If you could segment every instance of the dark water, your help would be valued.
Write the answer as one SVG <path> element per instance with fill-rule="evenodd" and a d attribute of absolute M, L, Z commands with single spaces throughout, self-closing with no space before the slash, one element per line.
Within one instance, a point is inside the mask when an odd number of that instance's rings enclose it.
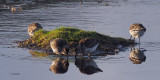
<path fill-rule="evenodd" d="M 159 67 L 160 65 L 159 60 L 160 53 L 159 55 L 160 49 L 160 39 L 158 36 L 160 28 L 160 15 L 159 6 L 160 0 L 118 0 L 116 1 L 112 1 L 108 2 L 109 6 L 105 6 L 105 2 L 99 4 L 96 2 L 83 2 L 82 6 L 79 2 L 63 2 L 43 4 L 36 5 L 28 8 L 24 7 L 24 11 L 20 12 L 13 13 L 9 10 L 0 12 L 0 64 L 1 62 L 0 69 L 0 75 L 1 79 L 6 80 L 30 80 L 28 79 L 35 80 L 65 80 L 63 79 L 72 80 L 105 80 L 152 80 L 150 79 L 156 80 L 160 78 L 160 71 Z M 20 40 L 24 40 L 29 38 L 27 31 L 27 26 L 33 22 L 37 22 L 41 24 L 46 30 L 51 30 L 56 28 L 60 26 L 71 26 L 78 27 L 85 30 L 93 30 L 103 34 L 108 35 L 115 37 L 121 37 L 128 38 L 130 37 L 129 32 L 129 27 L 132 23 L 139 22 L 143 24 L 147 29 L 146 33 L 141 39 L 141 49 L 145 50 L 144 55 L 146 56 L 146 60 L 140 64 L 133 64 L 129 59 L 130 52 L 130 48 L 125 51 L 126 52 L 121 52 L 115 55 L 111 55 L 99 57 L 94 57 L 89 61 L 85 61 L 92 65 L 97 66 L 104 72 L 100 72 L 89 75 L 84 74 L 75 63 L 76 61 L 73 57 L 69 57 L 68 61 L 69 63 L 68 70 L 63 74 L 57 74 L 49 70 L 49 68 L 54 60 L 55 61 L 56 57 L 50 56 L 46 54 L 41 53 L 35 54 L 27 49 L 17 48 L 14 41 Z M 135 48 L 139 48 L 136 45 Z M 66 57 L 62 57 L 65 59 L 66 61 Z"/>

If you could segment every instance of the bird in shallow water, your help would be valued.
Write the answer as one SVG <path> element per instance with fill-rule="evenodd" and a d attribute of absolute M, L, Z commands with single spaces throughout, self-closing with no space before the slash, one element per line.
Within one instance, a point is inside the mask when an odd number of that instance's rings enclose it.
<path fill-rule="evenodd" d="M 12 5 L 11 10 L 12 12 L 16 12 L 18 10 L 13 6 Z"/>
<path fill-rule="evenodd" d="M 15 6 L 9 7 L 8 5 L 8 9 L 11 9 L 12 12 L 17 12 L 17 11 L 21 12 L 23 10 L 21 6 Z"/>
<path fill-rule="evenodd" d="M 97 48 L 99 44 L 99 41 L 95 39 L 91 38 L 85 38 L 81 40 L 80 39 L 79 44 L 75 50 L 76 54 L 75 57 L 78 56 L 76 55 L 81 53 L 82 55 L 82 56 L 86 53 L 89 55 L 87 56 L 91 56 L 91 52 L 92 54 Z"/>
<path fill-rule="evenodd" d="M 36 31 L 40 30 L 38 29 L 43 29 L 41 25 L 38 23 L 33 23 L 29 25 L 28 28 L 28 33 L 30 37 L 32 37 Z"/>
<path fill-rule="evenodd" d="M 135 40 L 135 38 L 138 38 L 139 40 L 139 44 L 140 42 L 140 37 L 142 37 L 146 31 L 146 29 L 142 24 L 138 23 L 135 23 L 131 25 L 129 30 L 130 36 L 131 34 L 130 40 L 133 36 L 133 40 Z"/>
<path fill-rule="evenodd" d="M 69 46 L 68 46 L 66 41 L 63 39 L 58 38 L 54 39 L 50 41 L 50 45 L 54 53 L 58 55 L 68 55 L 69 50 Z"/>

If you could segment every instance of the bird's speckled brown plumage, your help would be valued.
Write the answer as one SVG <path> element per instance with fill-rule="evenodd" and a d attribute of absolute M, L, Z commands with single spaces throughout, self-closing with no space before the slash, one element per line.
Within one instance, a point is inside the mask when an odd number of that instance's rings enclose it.
<path fill-rule="evenodd" d="M 93 53 L 95 51 L 99 44 L 99 41 L 95 40 L 97 39 L 89 38 L 85 38 L 81 40 L 80 39 L 79 44 L 75 50 L 76 54 L 75 56 L 76 58 L 77 54 L 82 53 L 82 55 L 87 54 L 90 56 L 92 52 Z"/>
<path fill-rule="evenodd" d="M 90 38 L 85 38 L 81 40 L 80 40 L 79 44 L 81 45 L 85 45 L 85 47 L 90 48 L 91 48 L 97 44 L 99 43 L 96 39 Z"/>
<path fill-rule="evenodd" d="M 146 28 L 141 24 L 139 23 L 135 23 L 131 25 L 129 30 L 142 30 L 146 31 Z"/>
<path fill-rule="evenodd" d="M 138 38 L 139 40 L 139 44 L 140 42 L 140 37 L 142 37 L 146 31 L 146 29 L 142 24 L 138 23 L 135 23 L 131 25 L 129 30 L 130 36 L 131 34 L 130 40 L 133 36 L 133 40 L 135 40 L 135 38 Z"/>
<path fill-rule="evenodd" d="M 69 52 L 65 50 L 68 49 L 67 44 L 67 42 L 63 39 L 57 38 L 55 39 L 54 39 L 50 41 L 50 45 L 54 53 L 59 54 L 57 55 L 65 54 L 69 54 L 66 52 Z"/>
<path fill-rule="evenodd" d="M 34 34 L 34 32 L 40 29 L 43 29 L 41 25 L 38 23 L 33 23 L 29 25 L 28 28 L 28 32 L 30 37 L 32 37 Z"/>

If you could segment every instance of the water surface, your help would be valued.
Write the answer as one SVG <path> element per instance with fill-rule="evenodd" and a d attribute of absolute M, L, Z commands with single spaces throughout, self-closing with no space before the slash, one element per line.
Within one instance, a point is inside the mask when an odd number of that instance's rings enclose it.
<path fill-rule="evenodd" d="M 113 1 L 108 1 L 109 6 L 105 6 L 105 2 L 99 4 L 96 2 L 83 2 L 82 6 L 79 2 L 67 2 L 47 3 L 36 5 L 29 8 L 24 7 L 24 11 L 20 12 L 13 13 L 9 10 L 0 12 L 0 64 L 1 62 L 0 69 L 0 75 L 1 79 L 6 80 L 30 80 L 28 79 L 35 80 L 49 80 L 53 79 L 57 80 L 65 80 L 63 79 L 72 80 L 105 80 L 149 80 L 153 79 L 155 80 L 159 79 L 160 70 L 159 67 L 160 66 L 159 59 L 160 53 L 159 55 L 160 49 L 160 39 L 157 34 L 159 34 L 160 26 L 159 28 L 160 22 L 160 13 L 159 9 L 160 5 L 159 6 L 160 0 L 117 0 Z M 49 68 L 52 63 L 56 58 L 55 56 L 49 56 L 46 54 L 34 55 L 33 53 L 32 55 L 30 50 L 22 48 L 17 48 L 14 41 L 27 39 L 29 36 L 27 32 L 27 26 L 33 22 L 37 22 L 41 24 L 46 30 L 51 30 L 56 28 L 60 26 L 71 26 L 78 27 L 85 30 L 91 30 L 96 31 L 100 33 L 114 37 L 121 37 L 128 38 L 130 37 L 129 32 L 129 27 L 132 23 L 139 22 L 143 24 L 147 29 L 146 33 L 141 39 L 141 46 L 142 50 L 147 50 L 143 53 L 146 57 L 146 60 L 140 64 L 133 64 L 129 59 L 130 51 L 131 51 L 129 47 L 125 52 L 121 52 L 115 55 L 99 56 L 98 57 L 94 56 L 92 60 L 96 63 L 94 63 L 104 72 L 98 72 L 91 75 L 87 75 L 80 72 L 79 68 L 75 65 L 75 61 L 74 57 L 68 57 L 69 64 L 67 73 L 61 74 L 57 74 L 49 70 Z M 135 48 L 139 48 L 136 45 Z"/>

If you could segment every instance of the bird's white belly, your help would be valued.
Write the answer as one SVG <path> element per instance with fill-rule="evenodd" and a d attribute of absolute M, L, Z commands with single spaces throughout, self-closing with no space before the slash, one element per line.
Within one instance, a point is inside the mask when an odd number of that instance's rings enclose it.
<path fill-rule="evenodd" d="M 91 48 L 86 48 L 85 51 L 87 53 L 91 53 L 95 51 L 95 49 Z"/>
<path fill-rule="evenodd" d="M 33 36 L 34 34 L 34 32 L 30 32 L 29 35 Z"/>
<path fill-rule="evenodd" d="M 57 54 L 59 54 L 59 53 L 58 49 L 53 49 L 52 47 L 53 52 Z"/>
<path fill-rule="evenodd" d="M 86 47 L 85 52 L 90 53 L 94 52 L 98 46 L 99 44 L 98 42 L 98 44 L 91 48 L 87 48 Z"/>
<path fill-rule="evenodd" d="M 131 35 L 132 36 L 136 38 L 139 38 L 143 36 L 144 35 L 144 31 L 142 30 L 131 30 L 129 31 Z"/>

